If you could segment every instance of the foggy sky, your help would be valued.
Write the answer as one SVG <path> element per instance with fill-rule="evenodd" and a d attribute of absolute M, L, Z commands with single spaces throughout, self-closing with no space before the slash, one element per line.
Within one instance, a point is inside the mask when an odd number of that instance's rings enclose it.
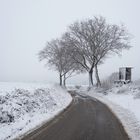
<path fill-rule="evenodd" d="M 68 25 L 72 23 L 77 20 L 81 20 L 87 18 L 100 15 L 106 18 L 108 23 L 113 23 L 117 24 L 124 23 L 126 26 L 129 32 L 133 35 L 133 39 L 131 41 L 131 45 L 134 47 L 128 51 L 124 51 L 121 56 L 123 57 L 113 56 L 107 59 L 104 64 L 99 67 L 99 71 L 101 78 L 105 78 L 113 72 L 118 71 L 118 68 L 124 66 L 133 66 L 133 79 L 140 79 L 140 46 L 140 15 L 139 17 L 140 10 L 139 6 L 140 4 L 139 0 L 0 0 L 0 81 L 31 81 L 54 82 L 58 79 L 57 76 L 58 76 L 56 72 L 48 70 L 48 68 L 43 66 L 45 65 L 39 62 L 37 54 L 46 44 L 46 42 L 56 37 L 60 37 L 62 33 L 66 31 Z M 82 77 L 78 76 L 68 81 L 70 82 L 74 81 L 75 83 L 79 83 L 79 78 L 81 83 L 85 83 L 88 82 L 87 75 L 83 75 Z"/>

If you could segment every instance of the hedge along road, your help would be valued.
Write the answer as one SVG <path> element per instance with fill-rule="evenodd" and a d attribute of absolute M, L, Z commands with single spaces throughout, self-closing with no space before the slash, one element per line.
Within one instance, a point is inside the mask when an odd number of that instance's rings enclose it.
<path fill-rule="evenodd" d="M 58 117 L 48 124 L 45 125 L 31 133 L 22 139 L 23 140 L 129 140 L 128 136 L 124 130 L 124 129 L 121 124 L 113 113 L 108 109 L 106 105 L 103 104 L 97 100 L 93 98 L 80 96 L 75 94 L 73 103 L 71 105 L 67 110 L 58 116 Z"/>

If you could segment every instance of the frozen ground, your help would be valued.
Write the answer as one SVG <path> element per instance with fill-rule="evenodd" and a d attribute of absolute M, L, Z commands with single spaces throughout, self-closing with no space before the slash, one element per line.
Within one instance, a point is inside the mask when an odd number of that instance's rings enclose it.
<path fill-rule="evenodd" d="M 33 130 L 45 123 L 51 119 L 59 113 L 69 105 L 72 99 L 70 95 L 68 94 L 66 90 L 63 89 L 58 86 L 50 86 L 45 84 L 41 84 L 33 83 L 35 84 L 29 83 L 0 83 L 0 140 L 9 140 L 20 136 L 21 137 L 26 133 L 28 133 Z"/>
<path fill-rule="evenodd" d="M 88 91 L 87 90 L 87 86 L 81 86 L 83 87 L 77 86 L 73 87 L 69 87 L 69 90 L 76 90 L 81 94 L 86 94 L 88 95 L 96 98 L 107 105 L 117 116 L 121 121 L 129 136 L 132 140 L 140 140 L 140 82 L 134 82 L 134 83 L 121 86 L 122 85 L 116 85 L 111 88 L 107 89 L 109 90 L 98 88 L 93 88 L 92 90 Z"/>

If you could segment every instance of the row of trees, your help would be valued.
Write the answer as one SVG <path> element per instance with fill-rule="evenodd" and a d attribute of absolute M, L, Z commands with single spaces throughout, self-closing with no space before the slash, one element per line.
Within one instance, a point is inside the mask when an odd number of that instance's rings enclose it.
<path fill-rule="evenodd" d="M 39 59 L 40 61 L 45 60 L 49 66 L 53 68 L 57 71 L 59 72 L 60 80 L 60 85 L 64 84 L 65 86 L 66 82 L 66 79 L 70 77 L 75 73 L 85 73 L 85 72 L 89 73 L 89 86 L 93 86 L 93 71 L 95 68 L 95 75 L 97 83 L 97 86 L 101 86 L 101 84 L 98 72 L 98 65 L 99 65 L 103 64 L 106 58 L 111 54 L 120 54 L 120 52 L 124 49 L 128 49 L 131 47 L 130 44 L 130 36 L 129 34 L 123 25 L 120 26 L 116 25 L 108 24 L 105 19 L 104 17 L 93 17 L 95 18 L 84 20 L 79 22 L 75 22 L 69 26 L 67 32 L 66 32 L 58 39 L 54 39 L 48 42 L 45 48 L 39 52 Z"/>

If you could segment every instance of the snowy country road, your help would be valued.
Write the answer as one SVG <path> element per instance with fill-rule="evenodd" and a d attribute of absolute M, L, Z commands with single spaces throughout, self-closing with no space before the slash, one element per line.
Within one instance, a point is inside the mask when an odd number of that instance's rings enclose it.
<path fill-rule="evenodd" d="M 128 136 L 127 135 L 122 126 L 118 120 L 114 115 L 105 105 L 98 101 L 94 99 L 89 97 L 85 97 L 78 95 L 76 95 L 72 104 L 68 109 L 50 123 L 43 126 L 42 127 L 23 138 L 23 140 L 129 140 Z"/>

